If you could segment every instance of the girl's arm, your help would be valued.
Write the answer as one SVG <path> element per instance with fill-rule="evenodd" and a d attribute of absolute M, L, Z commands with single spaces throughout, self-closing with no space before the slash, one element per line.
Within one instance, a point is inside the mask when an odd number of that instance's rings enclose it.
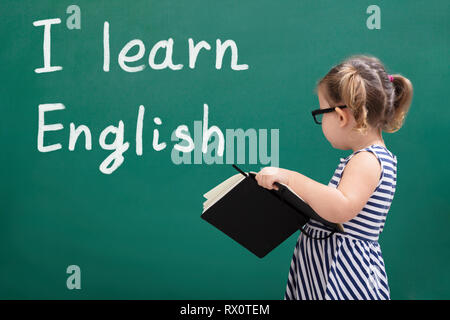
<path fill-rule="evenodd" d="M 259 184 L 269 189 L 273 188 L 273 183 L 277 181 L 285 183 L 306 201 L 320 216 L 329 221 L 335 223 L 343 223 L 352 219 L 361 211 L 378 184 L 381 172 L 381 167 L 377 158 L 371 152 L 359 152 L 350 159 L 345 168 L 338 187 L 334 188 L 315 181 L 297 172 L 286 169 L 281 169 L 276 173 L 273 171 L 266 174 L 261 170 L 257 179 Z"/>
<path fill-rule="evenodd" d="M 322 217 L 330 222 L 339 223 L 343 223 L 348 221 L 355 217 L 362 209 L 375 189 L 379 181 L 381 172 L 381 167 L 376 157 L 369 152 L 359 152 L 350 159 L 344 170 L 338 188 L 328 186 L 315 181 L 297 172 L 288 170 L 288 185 L 298 194 Z"/>

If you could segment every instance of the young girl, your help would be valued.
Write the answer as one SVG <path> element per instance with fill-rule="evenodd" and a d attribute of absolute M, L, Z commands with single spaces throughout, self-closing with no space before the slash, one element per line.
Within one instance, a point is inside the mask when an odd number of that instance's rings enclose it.
<path fill-rule="evenodd" d="M 325 239 L 312 239 L 325 237 L 329 232 L 322 223 L 311 219 L 303 228 L 312 238 L 300 233 L 291 262 L 284 299 L 390 299 L 390 290 L 378 238 L 383 229 L 394 194 L 396 185 L 397 157 L 386 148 L 381 132 L 395 132 L 400 128 L 411 103 L 413 90 L 411 83 L 408 79 L 398 74 L 388 76 L 382 63 L 375 57 L 357 55 L 349 58 L 331 69 L 325 77 L 319 81 L 316 88 L 321 109 L 313 111 L 314 120 L 321 125 L 324 135 L 334 148 L 347 150 L 352 149 L 353 153 L 341 160 L 327 186 L 294 171 L 272 167 L 264 167 L 256 176 L 259 185 L 269 189 L 277 189 L 274 182 L 286 184 L 305 200 L 319 215 L 330 222 L 341 223 L 345 233 L 335 233 Z"/>

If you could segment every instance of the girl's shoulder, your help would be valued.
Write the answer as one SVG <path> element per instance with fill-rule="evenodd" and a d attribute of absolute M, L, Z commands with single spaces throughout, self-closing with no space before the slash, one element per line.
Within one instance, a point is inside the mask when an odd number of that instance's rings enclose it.
<path fill-rule="evenodd" d="M 386 170 L 396 171 L 397 161 L 397 157 L 390 151 L 384 146 L 376 144 L 375 144 L 363 149 L 367 149 L 367 151 L 372 152 L 377 158 L 381 165 L 383 169 L 384 170 L 388 169 Z"/>
<path fill-rule="evenodd" d="M 389 162 L 393 164 L 397 162 L 397 157 L 384 146 L 378 144 L 374 144 L 369 146 L 355 151 L 351 154 L 345 158 L 341 158 L 341 163 L 348 163 L 349 160 L 357 154 L 363 151 L 367 151 L 373 153 L 380 162 L 381 164 L 385 161 Z"/>
<path fill-rule="evenodd" d="M 351 159 L 356 156 L 359 159 L 351 162 L 359 168 L 360 166 L 360 170 L 377 170 L 381 169 L 381 178 L 389 173 L 395 175 L 397 170 L 397 157 L 384 146 L 376 144 L 374 144 L 367 147 L 357 150 L 345 158 L 341 158 L 341 162 L 339 166 L 341 168 L 342 172 Z"/>
<path fill-rule="evenodd" d="M 334 184 L 339 185 L 340 180 L 343 178 L 345 172 L 350 181 L 355 177 L 361 178 L 364 177 L 366 185 L 370 181 L 376 186 L 375 190 L 379 189 L 381 184 L 383 184 L 387 178 L 391 178 L 394 180 L 389 183 L 395 183 L 396 177 L 396 162 L 397 164 L 396 156 L 385 147 L 377 144 L 376 144 L 357 150 L 345 158 L 341 158 L 341 162 L 336 170 L 335 177 L 339 177 L 339 181 L 336 183 L 330 182 Z M 354 159 L 353 162 L 349 160 Z"/>

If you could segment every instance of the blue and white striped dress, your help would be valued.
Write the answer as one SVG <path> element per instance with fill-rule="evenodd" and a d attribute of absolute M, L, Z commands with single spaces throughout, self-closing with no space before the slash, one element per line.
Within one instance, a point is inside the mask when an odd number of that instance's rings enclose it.
<path fill-rule="evenodd" d="M 362 151 L 372 152 L 380 162 L 382 169 L 382 173 L 377 187 L 366 204 L 356 217 L 343 224 L 345 234 L 336 233 L 324 240 L 313 240 L 301 233 L 298 239 L 291 262 L 287 285 L 284 300 L 349 299 L 355 300 L 370 299 L 390 300 L 390 290 L 378 238 L 383 229 L 390 206 L 395 192 L 396 184 L 397 157 L 390 152 L 383 146 L 374 144 L 366 148 L 356 151 L 341 161 L 328 185 L 334 187 L 338 187 L 343 170 L 350 159 L 356 154 Z M 305 226 L 304 230 L 314 237 L 324 237 L 329 233 L 320 222 L 311 219 Z"/>

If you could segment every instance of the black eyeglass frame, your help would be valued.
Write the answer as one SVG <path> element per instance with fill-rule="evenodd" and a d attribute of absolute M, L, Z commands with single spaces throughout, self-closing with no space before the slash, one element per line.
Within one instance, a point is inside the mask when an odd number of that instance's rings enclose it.
<path fill-rule="evenodd" d="M 335 111 L 336 108 L 340 108 L 342 109 L 348 107 L 345 105 L 341 105 L 343 106 L 339 106 L 322 109 L 319 108 L 319 109 L 314 110 L 311 112 L 314 120 L 316 124 L 321 124 L 321 121 L 319 121 L 316 119 L 316 115 L 324 114 L 327 113 Z"/>

